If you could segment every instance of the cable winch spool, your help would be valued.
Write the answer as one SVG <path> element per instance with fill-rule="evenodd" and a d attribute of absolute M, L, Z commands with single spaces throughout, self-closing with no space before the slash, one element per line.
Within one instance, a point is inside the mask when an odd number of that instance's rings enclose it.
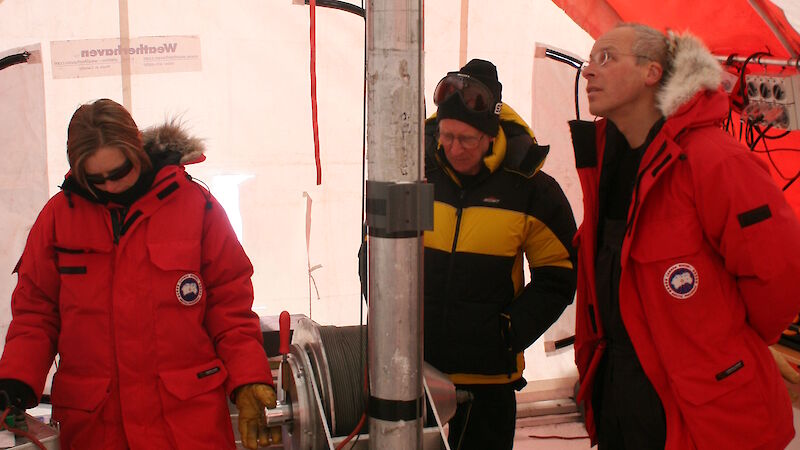
<path fill-rule="evenodd" d="M 364 364 L 366 352 L 366 326 L 341 327 L 323 326 L 319 330 L 323 348 L 327 356 L 330 372 L 332 392 L 332 405 L 328 406 L 329 414 L 333 436 L 346 436 L 355 429 L 364 410 L 366 403 L 364 380 Z M 365 423 L 361 431 L 366 432 L 369 425 Z M 359 353 L 359 345 L 363 347 Z"/>
<path fill-rule="evenodd" d="M 278 408 L 265 410 L 269 426 L 282 426 L 284 448 L 288 450 L 311 450 L 333 448 L 356 428 L 366 405 L 367 395 L 364 382 L 367 336 L 365 326 L 336 327 L 332 326 L 321 326 L 307 318 L 301 318 L 295 323 L 287 356 L 281 364 L 278 398 Z M 455 411 L 455 388 L 446 376 L 425 364 L 424 375 L 430 395 L 434 400 L 439 416 L 444 423 L 451 418 Z M 437 426 L 423 429 L 423 449 L 441 449 L 441 431 Z M 357 448 L 364 448 L 368 441 L 366 421 L 361 429 Z"/>

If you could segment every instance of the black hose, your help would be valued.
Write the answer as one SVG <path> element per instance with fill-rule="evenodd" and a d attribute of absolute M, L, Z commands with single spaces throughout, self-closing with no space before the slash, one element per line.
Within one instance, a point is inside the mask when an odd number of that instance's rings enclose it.
<path fill-rule="evenodd" d="M 30 52 L 25 51 L 24 52 L 7 56 L 0 59 L 0 71 L 8 67 L 18 64 L 27 62 L 30 56 Z"/>

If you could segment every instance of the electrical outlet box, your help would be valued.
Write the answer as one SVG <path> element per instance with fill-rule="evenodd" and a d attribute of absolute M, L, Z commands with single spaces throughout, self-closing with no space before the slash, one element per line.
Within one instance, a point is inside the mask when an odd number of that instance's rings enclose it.
<path fill-rule="evenodd" d="M 795 130 L 800 129 L 800 74 L 749 74 L 745 77 L 748 100 L 748 104 L 743 113 L 751 123 L 761 126 L 769 126 L 789 130 Z"/>

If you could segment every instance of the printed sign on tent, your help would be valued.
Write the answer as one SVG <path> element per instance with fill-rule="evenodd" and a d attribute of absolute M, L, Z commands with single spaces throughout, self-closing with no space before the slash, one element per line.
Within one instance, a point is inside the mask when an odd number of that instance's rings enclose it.
<path fill-rule="evenodd" d="M 130 38 L 128 48 L 122 48 L 119 38 L 57 41 L 51 41 L 51 55 L 53 75 L 54 79 L 77 78 L 120 75 L 120 55 L 129 55 L 131 74 L 138 74 L 201 71 L 200 39 L 196 36 L 151 36 L 149 37 Z"/>

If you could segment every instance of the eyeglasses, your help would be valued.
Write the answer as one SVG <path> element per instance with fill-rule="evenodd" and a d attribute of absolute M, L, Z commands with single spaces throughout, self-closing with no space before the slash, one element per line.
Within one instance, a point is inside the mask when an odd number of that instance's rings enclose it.
<path fill-rule="evenodd" d="M 473 150 L 478 147 L 479 143 L 485 135 L 481 134 L 476 136 L 460 135 L 455 135 L 451 133 L 443 133 L 439 135 L 439 141 L 442 145 L 446 146 L 450 146 L 453 142 L 457 140 L 459 144 L 463 149 L 468 150 Z"/>
<path fill-rule="evenodd" d="M 85 174 L 85 178 L 88 183 L 95 185 L 100 185 L 105 183 L 108 181 L 116 181 L 121 179 L 128 175 L 132 170 L 134 166 L 130 159 L 126 159 L 126 161 L 120 166 L 108 172 L 108 175 L 94 174 Z"/>
<path fill-rule="evenodd" d="M 628 53 L 624 53 L 612 52 L 607 49 L 603 49 L 596 53 L 590 56 L 588 61 L 584 62 L 583 67 L 585 68 L 590 65 L 593 65 L 602 67 L 606 66 L 609 61 L 616 60 L 618 56 L 632 56 L 638 58 L 651 60 L 648 56 L 636 54 Z"/>
<path fill-rule="evenodd" d="M 470 110 L 474 112 L 485 112 L 495 108 L 495 101 L 494 96 L 487 86 L 475 78 L 456 72 L 450 72 L 445 77 L 440 80 L 435 89 L 433 99 L 436 106 L 439 106 L 451 97 L 456 94 L 460 95 L 465 106 Z"/>

